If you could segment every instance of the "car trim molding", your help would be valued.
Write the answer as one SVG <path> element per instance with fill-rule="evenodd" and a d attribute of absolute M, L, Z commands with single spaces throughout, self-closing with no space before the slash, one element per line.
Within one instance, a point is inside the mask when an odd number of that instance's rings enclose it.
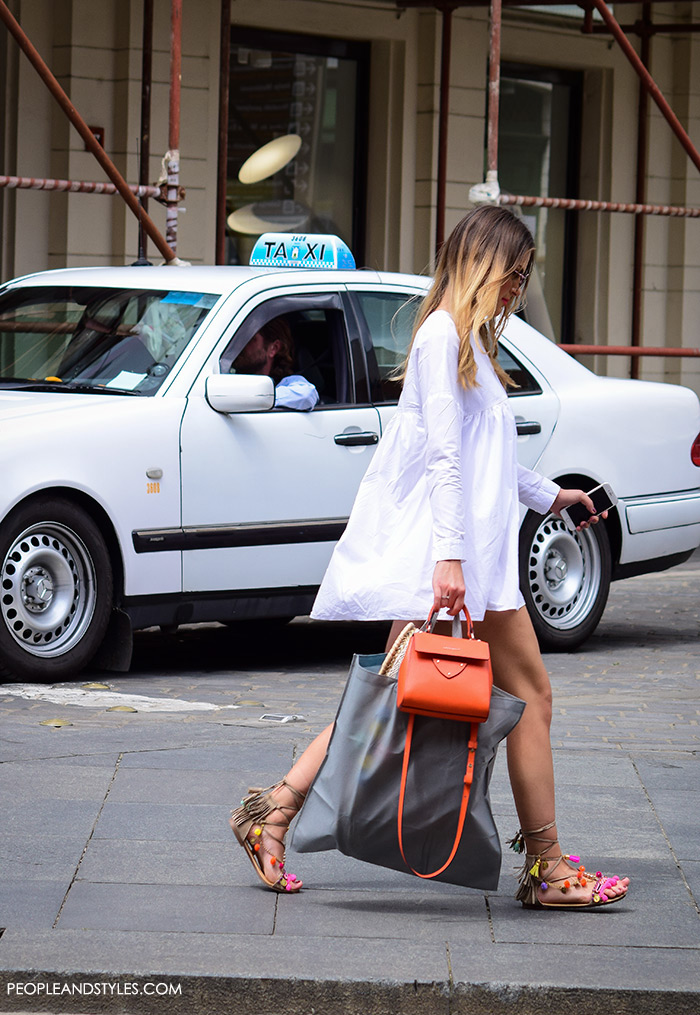
<path fill-rule="evenodd" d="M 673 494 L 657 495 L 628 499 L 624 502 L 627 522 L 630 533 L 636 534 L 684 526 L 700 524 L 700 489 L 694 489 Z"/>
<path fill-rule="evenodd" d="M 301 520 L 292 522 L 270 522 L 138 530 L 131 532 L 135 553 L 149 553 L 171 551 L 182 551 L 319 542 L 333 542 L 339 539 L 347 524 L 347 517 L 337 518 Z"/>

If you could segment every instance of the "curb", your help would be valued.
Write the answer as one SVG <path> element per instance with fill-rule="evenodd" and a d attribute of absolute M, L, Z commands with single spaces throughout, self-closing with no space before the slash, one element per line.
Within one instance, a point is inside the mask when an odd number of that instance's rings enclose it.
<path fill-rule="evenodd" d="M 0 989 L 5 1000 L 1 1015 L 162 1015 L 166 1009 L 169 1015 L 219 1015 L 228 1010 L 240 1015 L 407 1015 L 553 1015 L 653 1015 L 697 1015 L 700 1005 L 700 992 L 641 989 L 643 990 L 498 983 L 400 982 L 393 980 L 338 980 L 204 976 L 125 977 L 109 973 L 101 974 L 60 973 L 45 971 L 4 972 L 0 979 Z M 61 988 L 60 993 L 17 996 L 16 1007 L 7 995 L 11 984 L 44 986 L 53 984 Z M 144 987 L 157 981 L 158 987 L 170 986 L 177 992 L 144 994 Z M 85 995 L 86 985 L 95 990 Z"/>

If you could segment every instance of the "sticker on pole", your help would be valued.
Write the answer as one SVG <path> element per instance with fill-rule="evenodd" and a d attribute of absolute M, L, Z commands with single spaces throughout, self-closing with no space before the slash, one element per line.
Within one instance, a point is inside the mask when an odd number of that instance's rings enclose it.
<path fill-rule="evenodd" d="M 249 261 L 250 266 L 261 267 L 354 270 L 356 266 L 354 258 L 347 244 L 335 235 L 316 234 L 263 233 L 256 242 Z"/>

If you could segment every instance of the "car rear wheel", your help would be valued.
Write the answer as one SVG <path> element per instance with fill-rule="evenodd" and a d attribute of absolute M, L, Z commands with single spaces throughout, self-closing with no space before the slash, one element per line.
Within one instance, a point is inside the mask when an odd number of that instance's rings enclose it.
<path fill-rule="evenodd" d="M 76 674 L 89 662 L 104 638 L 112 606 L 113 584 L 111 561 L 101 532 L 91 517 L 77 505 L 58 498 L 28 503 L 10 514 L 0 528 L 0 673 L 38 680 L 53 680 Z"/>
<path fill-rule="evenodd" d="M 605 524 L 601 522 L 584 530 L 571 532 L 560 518 L 553 515 L 543 516 L 529 511 L 520 529 L 520 584 L 541 648 L 553 651 L 564 651 L 576 648 L 588 638 L 598 625 L 607 601 L 611 576 L 611 552 Z"/>

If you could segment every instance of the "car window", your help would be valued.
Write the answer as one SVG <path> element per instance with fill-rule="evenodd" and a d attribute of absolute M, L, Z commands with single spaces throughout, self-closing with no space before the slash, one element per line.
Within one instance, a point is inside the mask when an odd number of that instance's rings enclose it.
<path fill-rule="evenodd" d="M 58 390 L 78 390 L 82 387 L 103 388 L 116 394 L 126 391 L 151 396 L 160 386 L 217 299 L 216 295 L 194 292 L 88 287 L 32 287 L 11 290 L 0 296 L 0 386 L 17 387 L 24 383 L 49 381 Z"/>
<path fill-rule="evenodd" d="M 532 375 L 501 343 L 498 349 L 498 361 L 501 366 L 516 384 L 516 388 L 509 388 L 507 392 L 509 396 L 522 395 L 541 394 L 541 387 Z"/>
<path fill-rule="evenodd" d="M 354 292 L 360 307 L 372 340 L 373 349 L 367 350 L 372 391 L 374 401 L 390 402 L 398 400 L 402 384 L 395 379 L 396 372 L 402 366 L 410 344 L 414 322 L 422 297 L 411 297 L 406 294 L 390 293 Z M 517 387 L 508 389 L 508 395 L 541 394 L 541 388 L 533 376 L 503 345 L 499 345 L 498 362 L 515 382 Z"/>
<path fill-rule="evenodd" d="M 348 346 L 344 315 L 339 298 L 335 293 L 321 296 L 306 298 L 295 297 L 275 299 L 258 306 L 238 329 L 220 359 L 220 371 L 225 372 L 255 373 L 263 371 L 256 368 L 255 345 L 260 342 L 259 335 L 263 336 L 264 344 L 277 338 L 285 348 L 281 361 L 275 361 L 272 376 L 276 384 L 281 376 L 300 375 L 316 388 L 319 396 L 319 406 L 343 404 L 352 400 L 352 385 L 348 362 Z"/>
<path fill-rule="evenodd" d="M 422 296 L 412 296 L 406 293 L 382 293 L 357 291 L 353 294 L 357 300 L 372 341 L 372 347 L 367 349 L 368 363 L 373 402 L 392 402 L 398 400 L 402 384 L 394 378 L 404 362 L 411 340 L 415 316 L 420 305 Z"/>

